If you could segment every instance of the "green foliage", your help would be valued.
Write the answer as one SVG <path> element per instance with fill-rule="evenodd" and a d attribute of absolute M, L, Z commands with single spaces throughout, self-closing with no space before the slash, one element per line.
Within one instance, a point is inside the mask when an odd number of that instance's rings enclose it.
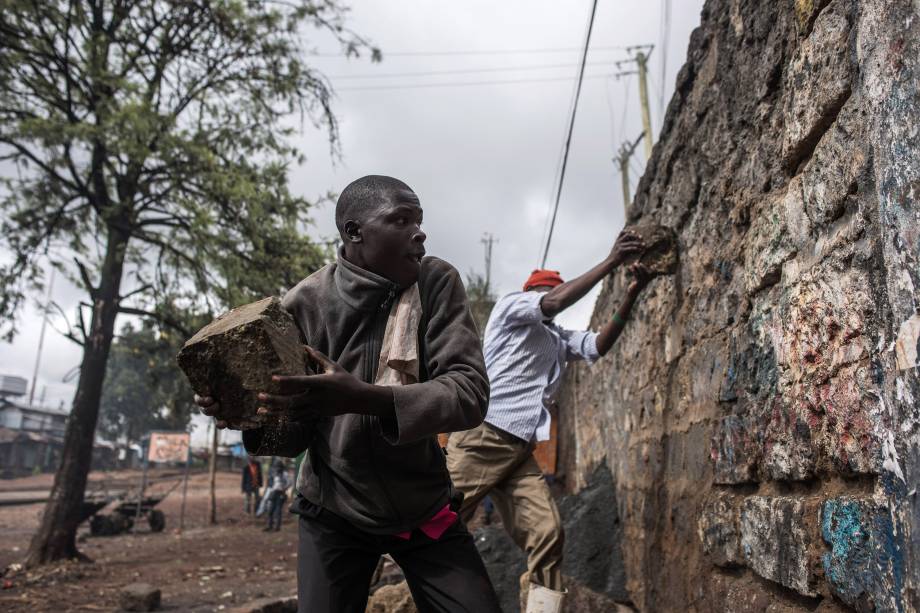
<path fill-rule="evenodd" d="M 0 165 L 11 170 L 0 181 L 0 230 L 8 240 L 0 271 L 0 333 L 10 339 L 15 332 L 15 318 L 26 296 L 41 288 L 41 267 L 46 258 L 89 293 L 88 304 L 96 303 L 110 275 L 127 281 L 134 293 L 118 297 L 120 312 L 158 316 L 162 304 L 179 301 L 187 308 L 216 310 L 280 291 L 328 260 L 329 251 L 305 238 L 310 204 L 287 189 L 288 170 L 303 159 L 288 141 L 295 129 L 286 118 L 292 113 L 326 128 L 333 154 L 338 140 L 328 81 L 304 62 L 307 27 L 326 30 L 353 56 L 366 51 L 376 60 L 380 53 L 344 26 L 345 9 L 336 0 L 244 1 L 83 0 L 30 2 L 0 0 Z"/>
<path fill-rule="evenodd" d="M 99 433 L 109 440 L 118 441 L 123 438 L 129 445 L 137 442 L 148 432 L 155 429 L 172 430 L 186 430 L 193 407 L 193 392 L 174 361 L 184 339 L 170 330 L 157 331 L 149 321 L 138 328 L 126 323 L 111 349 L 100 408 Z"/>
<path fill-rule="evenodd" d="M 474 273 L 470 273 L 467 278 L 466 288 L 471 311 L 475 322 L 479 331 L 480 337 L 484 337 L 486 324 L 497 299 L 492 292 L 491 289 L 484 276 Z"/>

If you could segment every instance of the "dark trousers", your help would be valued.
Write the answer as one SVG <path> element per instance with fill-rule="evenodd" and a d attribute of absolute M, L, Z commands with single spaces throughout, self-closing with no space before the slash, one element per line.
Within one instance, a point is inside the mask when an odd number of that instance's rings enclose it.
<path fill-rule="evenodd" d="M 301 514 L 298 560 L 298 600 L 300 613 L 365 613 L 371 578 L 381 555 L 388 553 L 404 572 L 415 603 L 420 613 L 438 612 L 451 613 L 501 613 L 497 597 L 472 537 L 460 519 L 435 541 L 416 529 L 409 540 L 366 533 L 357 529 L 343 519 L 317 507 L 313 507 Z"/>
<path fill-rule="evenodd" d="M 267 527 L 270 529 L 280 529 L 284 504 L 288 498 L 282 491 L 276 491 L 271 494 L 267 504 Z"/>
<path fill-rule="evenodd" d="M 244 514 L 254 514 L 258 508 L 260 497 L 258 488 L 255 488 L 248 491 L 244 491 Z"/>

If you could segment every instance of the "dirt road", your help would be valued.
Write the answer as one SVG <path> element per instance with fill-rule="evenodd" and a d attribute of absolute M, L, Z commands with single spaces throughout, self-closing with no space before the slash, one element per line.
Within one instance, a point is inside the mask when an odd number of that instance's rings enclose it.
<path fill-rule="evenodd" d="M 218 526 L 207 526 L 208 477 L 203 474 L 193 475 L 189 483 L 185 528 L 181 535 L 176 531 L 181 500 L 181 487 L 174 490 L 158 507 L 166 514 L 167 526 L 163 533 L 151 533 L 142 520 L 137 537 L 129 534 L 110 537 L 85 538 L 88 526 L 80 527 L 80 550 L 94 559 L 93 563 L 64 563 L 33 571 L 6 572 L 0 592 L 0 611 L 112 611 L 118 608 L 118 593 L 123 586 L 138 580 L 162 589 L 162 609 L 177 611 L 210 611 L 228 609 L 257 598 L 295 594 L 296 546 L 297 538 L 295 517 L 286 514 L 281 532 L 263 533 L 261 520 L 257 523 L 243 514 L 238 475 L 234 473 L 218 473 Z M 41 504 L 0 507 L 0 570 L 22 560 L 43 508 Z M 4 483 L 6 490 L 40 487 L 41 483 L 21 483 Z M 133 479 L 132 473 L 120 473 L 121 478 Z M 41 476 L 30 479 L 41 481 Z"/>

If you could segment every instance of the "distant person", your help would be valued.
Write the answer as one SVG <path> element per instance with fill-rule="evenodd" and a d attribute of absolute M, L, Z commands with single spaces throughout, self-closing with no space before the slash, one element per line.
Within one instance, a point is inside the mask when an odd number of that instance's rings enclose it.
<path fill-rule="evenodd" d="M 293 457 L 308 450 L 299 472 L 292 510 L 299 515 L 300 541 L 297 558 L 299 611 L 314 613 L 364 612 L 372 578 L 381 555 L 388 553 L 403 571 L 419 611 L 500 613 L 499 602 L 471 534 L 458 516 L 458 496 L 452 486 L 436 434 L 476 428 L 487 410 L 489 388 L 480 341 L 459 272 L 445 261 L 424 255 L 426 235 L 421 228 L 423 212 L 418 196 L 403 182 L 386 176 L 366 176 L 351 183 L 340 193 L 334 217 L 343 242 L 337 260 L 308 277 L 287 293 L 282 304 L 292 314 L 305 344 L 305 358 L 321 374 L 275 378 L 281 393 L 263 393 L 260 414 L 286 416 L 285 428 L 227 420 L 236 407 L 221 407 L 219 398 L 198 398 L 204 412 L 217 418 L 218 424 L 242 429 L 245 448 L 254 454 Z"/>
<path fill-rule="evenodd" d="M 270 471 L 269 486 L 266 514 L 267 514 L 267 525 L 264 531 L 280 531 L 281 527 L 283 508 L 288 498 L 287 491 L 292 485 L 290 476 L 286 467 L 283 461 L 279 459 L 272 466 Z"/>
<path fill-rule="evenodd" d="M 483 523 L 487 526 L 491 525 L 492 521 L 492 517 L 494 513 L 495 508 L 491 498 L 487 495 L 483 499 L 484 515 Z"/>
<path fill-rule="evenodd" d="M 244 496 L 244 514 L 255 514 L 260 498 L 260 491 L 263 486 L 263 482 L 262 467 L 253 456 L 249 456 L 247 462 L 242 468 L 241 490 Z"/>
<path fill-rule="evenodd" d="M 536 441 L 549 440 L 550 416 L 547 407 L 559 385 L 568 361 L 583 360 L 591 363 L 608 352 L 624 328 L 632 306 L 649 279 L 647 270 L 637 264 L 630 268 L 633 279 L 618 310 L 600 332 L 567 330 L 555 324 L 552 318 L 579 300 L 630 256 L 644 249 L 641 238 L 626 230 L 619 237 L 608 257 L 589 271 L 566 283 L 555 270 L 534 270 L 520 291 L 502 297 L 493 308 L 485 330 L 484 353 L 491 386 L 491 397 L 485 422 L 475 429 L 450 435 L 447 450 L 447 462 L 454 485 L 465 495 L 460 515 L 467 521 L 486 494 L 492 499 L 506 530 L 527 555 L 527 570 L 521 582 L 527 598 L 527 611 L 561 612 L 564 589 L 561 571 L 563 548 L 563 533 L 558 510 L 533 454 Z"/>

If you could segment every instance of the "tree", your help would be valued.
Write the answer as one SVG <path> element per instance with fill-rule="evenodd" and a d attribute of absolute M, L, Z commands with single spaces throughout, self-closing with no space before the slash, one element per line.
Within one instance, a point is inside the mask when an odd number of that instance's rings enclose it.
<path fill-rule="evenodd" d="M 344 25 L 345 9 L 335 0 L 47 0 L 42 2 L 0 1 L 0 162 L 14 169 L 3 180 L 0 211 L 10 261 L 0 267 L 0 332 L 10 338 L 15 332 L 15 318 L 26 296 L 41 287 L 41 266 L 48 260 L 85 290 L 87 298 L 68 336 L 83 346 L 79 380 L 53 490 L 26 560 L 29 565 L 78 556 L 75 541 L 78 512 L 82 504 L 105 372 L 117 316 L 124 312 L 175 325 L 169 304 L 208 310 L 281 291 L 324 261 L 325 251 L 304 238 L 308 203 L 287 191 L 288 165 L 302 159 L 287 140 L 294 130 L 284 121 L 293 112 L 326 129 L 334 153 L 337 135 L 328 82 L 303 62 L 302 32 L 308 25 L 330 32 L 352 56 L 369 47 Z"/>
<path fill-rule="evenodd" d="M 150 430 L 181 430 L 186 428 L 193 408 L 193 392 L 176 364 L 175 358 L 184 338 L 168 329 L 159 329 L 149 319 L 136 328 L 130 323 L 125 324 L 112 345 L 101 397 L 99 422 L 97 430 L 101 435 L 113 441 L 123 440 L 126 447 L 139 442 Z"/>
<path fill-rule="evenodd" d="M 474 273 L 470 273 L 467 277 L 467 284 L 466 288 L 471 311 L 479 332 L 481 338 L 484 338 L 485 328 L 492 310 L 495 304 L 496 299 L 486 278 L 482 275 Z"/>

